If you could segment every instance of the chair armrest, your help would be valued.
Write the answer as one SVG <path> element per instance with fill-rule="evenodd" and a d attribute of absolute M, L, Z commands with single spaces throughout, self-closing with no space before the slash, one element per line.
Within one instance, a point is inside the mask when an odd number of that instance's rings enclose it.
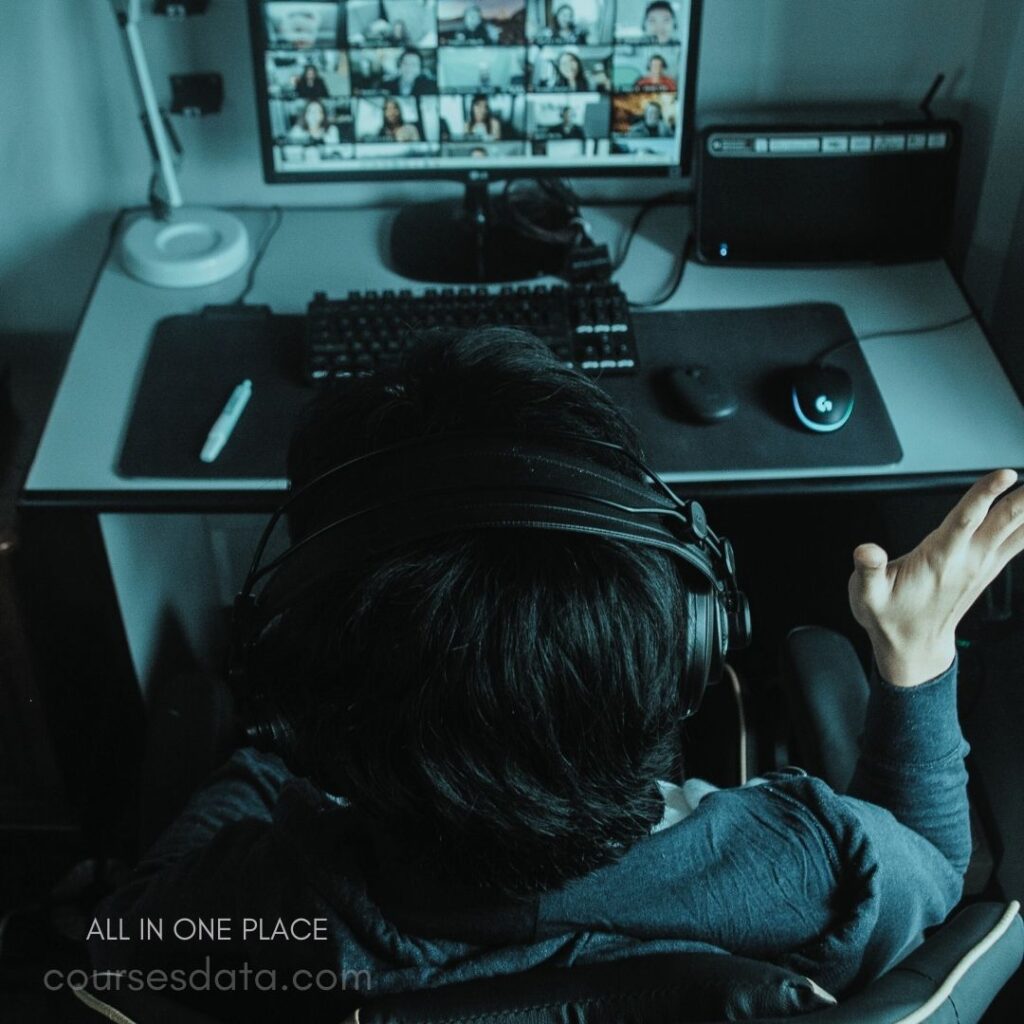
<path fill-rule="evenodd" d="M 935 930 L 923 944 L 880 978 L 833 1009 L 815 1012 L 799 1017 L 800 1024 L 978 1024 L 988 1006 L 1024 960 L 1024 925 L 1017 900 L 1009 903 L 979 903 L 964 908 Z M 788 1024 L 778 1018 L 757 1024 Z"/>
<path fill-rule="evenodd" d="M 850 642 L 841 634 L 823 628 L 807 626 L 792 630 L 785 639 L 782 652 L 781 683 L 788 702 L 799 748 L 801 768 L 825 780 L 837 792 L 845 792 L 853 776 L 859 752 L 858 741 L 864 725 L 869 692 L 867 679 L 860 661 Z"/>

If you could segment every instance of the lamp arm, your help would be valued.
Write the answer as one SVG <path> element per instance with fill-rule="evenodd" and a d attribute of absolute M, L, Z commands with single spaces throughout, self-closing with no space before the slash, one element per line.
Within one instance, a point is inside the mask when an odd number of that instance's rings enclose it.
<path fill-rule="evenodd" d="M 142 100 L 148 120 L 151 134 L 171 208 L 177 208 L 184 205 L 173 161 L 173 152 L 156 98 L 139 29 L 141 0 L 128 0 L 127 13 L 115 5 L 119 24 L 124 30 L 131 66 Z"/>

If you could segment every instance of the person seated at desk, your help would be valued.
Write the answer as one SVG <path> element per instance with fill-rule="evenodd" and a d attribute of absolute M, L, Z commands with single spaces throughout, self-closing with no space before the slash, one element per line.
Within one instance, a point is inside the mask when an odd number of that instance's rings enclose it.
<path fill-rule="evenodd" d="M 1004 469 L 976 482 L 941 525 L 908 555 L 893 561 L 874 544 L 857 547 L 849 590 L 852 613 L 869 634 L 876 661 L 858 769 L 848 796 L 793 768 L 732 790 L 705 785 L 699 798 L 665 781 L 676 765 L 691 578 L 662 551 L 599 537 L 533 529 L 465 529 L 374 551 L 372 543 L 316 556 L 311 587 L 258 634 L 250 663 L 290 715 L 293 751 L 308 779 L 294 776 L 278 757 L 242 748 L 197 794 L 124 885 L 96 913 L 137 937 L 141 920 L 226 920 L 234 926 L 229 939 L 92 941 L 94 960 L 104 970 L 209 963 L 329 972 L 369 972 L 373 996 L 547 966 L 601 962 L 650 952 L 725 951 L 791 966 L 838 996 L 878 976 L 920 941 L 922 930 L 943 920 L 959 898 L 971 848 L 963 740 L 957 720 L 954 628 L 966 609 L 1024 543 L 1024 492 L 998 499 L 1016 475 Z M 492 327 L 455 338 L 425 336 L 399 370 L 346 381 L 322 401 L 292 439 L 288 471 L 296 491 L 332 468 L 382 448 L 433 436 L 442 456 L 447 435 L 542 444 L 642 480 L 632 462 L 583 438 L 639 453 L 635 430 L 599 386 L 560 363 L 546 346 L 520 332 Z M 293 544 L 374 498 L 372 482 L 316 485 L 288 514 Z M 241 932 L 243 920 L 324 921 L 322 941 L 271 941 Z M 259 992 L 257 1006 L 303 1006 L 321 995 Z M 220 1005 L 240 1014 L 243 997 L 236 989 Z M 336 989 L 325 1015 L 340 1011 Z"/>

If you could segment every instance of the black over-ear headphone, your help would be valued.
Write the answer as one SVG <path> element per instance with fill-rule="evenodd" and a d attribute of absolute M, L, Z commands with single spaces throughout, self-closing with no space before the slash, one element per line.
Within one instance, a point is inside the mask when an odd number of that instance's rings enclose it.
<path fill-rule="evenodd" d="M 279 616 L 313 593 L 338 569 L 366 560 L 407 542 L 467 530 L 502 529 L 562 531 L 654 547 L 675 556 L 685 577 L 686 611 L 684 665 L 680 686 L 682 717 L 690 717 L 699 706 L 707 684 L 720 676 L 727 650 L 743 648 L 750 642 L 750 606 L 737 584 L 733 548 L 727 539 L 714 534 L 698 501 L 682 501 L 652 470 L 622 446 L 574 435 L 562 435 L 539 442 L 447 434 L 414 439 L 371 451 L 331 468 L 295 491 L 273 514 L 258 543 L 248 575 L 235 603 L 228 671 L 247 736 L 256 746 L 277 751 L 297 773 L 311 774 L 304 764 L 293 713 L 258 685 L 250 664 L 261 637 Z M 262 564 L 269 537 L 285 511 L 327 488 L 334 517 L 313 529 L 270 562 Z M 599 462 L 558 449 L 557 443 L 610 451 L 634 464 L 646 479 L 638 481 Z"/>

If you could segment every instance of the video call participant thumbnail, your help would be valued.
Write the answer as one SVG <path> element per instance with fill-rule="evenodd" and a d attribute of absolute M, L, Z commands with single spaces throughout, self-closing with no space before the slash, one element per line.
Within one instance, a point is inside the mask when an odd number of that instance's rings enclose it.
<path fill-rule="evenodd" d="M 293 77 L 292 82 L 295 95 L 300 98 L 309 100 L 316 99 L 325 99 L 330 95 L 327 87 L 317 67 L 312 64 L 306 64 L 300 75 Z"/>
<path fill-rule="evenodd" d="M 523 92 L 526 86 L 526 50 L 520 47 L 444 47 L 438 51 L 438 78 L 440 90 L 446 93 L 466 93 Z"/>
<path fill-rule="evenodd" d="M 438 20 L 440 41 L 441 45 L 456 46 L 500 45 L 511 46 L 525 44 L 525 0 L 438 0 Z"/>
<path fill-rule="evenodd" d="M 435 149 L 439 141 L 439 117 L 436 97 L 419 98 L 407 97 L 363 97 L 358 102 L 356 116 L 356 143 L 430 143 Z"/>
<path fill-rule="evenodd" d="M 643 43 L 629 43 L 617 42 L 614 47 L 613 62 L 613 91 L 618 92 L 677 92 L 680 79 L 682 53 L 679 44 L 660 46 Z"/>
<path fill-rule="evenodd" d="M 648 94 L 640 93 L 617 94 L 613 97 L 612 118 L 612 130 L 614 135 L 636 138 L 661 139 L 674 138 L 676 133 L 677 94 L 667 93 Z"/>
<path fill-rule="evenodd" d="M 670 92 L 674 93 L 678 91 L 678 80 L 669 73 L 670 66 L 668 58 L 662 52 L 656 52 L 651 54 L 647 61 L 644 74 L 636 78 L 632 85 L 633 89 L 642 92 Z M 668 49 L 666 53 L 672 53 Z"/>
<path fill-rule="evenodd" d="M 586 96 L 575 95 L 567 97 L 539 95 L 528 96 L 527 132 L 530 138 L 536 140 L 607 138 L 610 134 L 610 99 L 597 93 Z"/>
<path fill-rule="evenodd" d="M 543 3 L 533 4 L 528 12 L 526 33 L 528 42 L 543 45 L 555 46 L 604 44 L 612 41 L 614 36 L 614 0 L 543 0 Z"/>
<path fill-rule="evenodd" d="M 351 88 L 348 70 L 347 53 L 335 50 L 317 50 L 300 56 L 279 51 L 267 51 L 265 64 L 268 92 L 270 98 L 293 99 L 325 99 L 351 95 Z"/>
<path fill-rule="evenodd" d="M 617 0 L 615 18 L 615 38 L 622 41 L 641 42 L 662 46 L 681 41 L 681 29 L 687 22 L 689 7 L 687 0 Z"/>
<path fill-rule="evenodd" d="M 442 96 L 440 101 L 442 142 L 475 140 L 484 143 L 522 139 L 525 132 L 525 96 L 496 93 L 475 93 Z"/>
<path fill-rule="evenodd" d="M 566 48 L 544 47 L 532 54 L 532 78 L 533 88 L 539 91 L 553 91 L 577 93 L 606 92 L 611 91 L 611 79 L 609 74 L 612 52 L 611 47 Z"/>
<path fill-rule="evenodd" d="M 438 91 L 437 78 L 437 50 L 419 51 L 413 48 L 389 48 L 378 50 L 349 50 L 349 59 L 353 93 L 360 95 L 382 95 L 421 96 L 434 94 Z"/>
<path fill-rule="evenodd" d="M 319 99 L 311 99 L 301 105 L 288 132 L 288 141 L 305 145 L 338 144 L 341 140 L 338 127 L 332 123 L 325 103 Z"/>
<path fill-rule="evenodd" d="M 384 0 L 383 4 L 378 0 L 350 0 L 344 6 L 347 10 L 347 22 L 348 44 L 352 47 L 366 47 L 409 46 L 417 48 L 437 48 L 437 9 L 436 0 Z"/>
<path fill-rule="evenodd" d="M 484 94 L 476 94 L 471 98 L 469 114 L 465 124 L 463 135 L 469 138 L 475 138 L 485 141 L 500 141 L 502 134 L 502 123 L 492 110 L 489 97 Z"/>
<path fill-rule="evenodd" d="M 401 96 L 422 96 L 437 93 L 438 89 L 435 75 L 425 73 L 423 53 L 413 48 L 405 48 L 399 56 L 397 74 L 384 80 L 384 88 L 389 94 Z"/>
<path fill-rule="evenodd" d="M 307 50 L 317 47 L 325 48 L 344 46 L 344 27 L 339 27 L 338 4 L 325 2 L 268 2 L 265 8 L 265 20 L 268 42 L 271 48 Z"/>

